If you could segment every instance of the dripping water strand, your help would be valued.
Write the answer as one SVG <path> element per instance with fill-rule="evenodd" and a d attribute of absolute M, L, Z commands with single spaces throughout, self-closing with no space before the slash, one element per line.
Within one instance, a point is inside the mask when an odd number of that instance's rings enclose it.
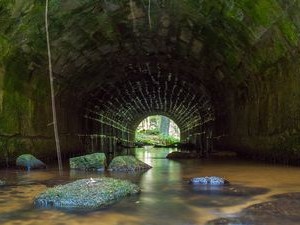
<path fill-rule="evenodd" d="M 148 15 L 149 29 L 151 30 L 152 29 L 151 16 L 151 0 L 149 0 L 148 3 Z"/>
<path fill-rule="evenodd" d="M 59 139 L 57 123 L 56 110 L 55 98 L 53 80 L 52 66 L 51 57 L 50 42 L 49 38 L 48 21 L 48 0 L 46 0 L 45 13 L 45 27 L 46 31 L 47 49 L 48 56 L 49 72 L 50 87 L 51 95 L 52 112 L 53 120 L 53 124 L 54 132 L 56 147 L 57 156 L 59 171 L 60 174 L 62 174 L 62 163 L 60 147 L 60 143 Z"/>

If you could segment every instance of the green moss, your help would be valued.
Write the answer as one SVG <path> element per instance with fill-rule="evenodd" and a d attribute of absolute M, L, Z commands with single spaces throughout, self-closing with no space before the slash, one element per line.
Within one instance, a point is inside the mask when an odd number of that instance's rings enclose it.
<path fill-rule="evenodd" d="M 5 94 L 4 96 L 2 112 L 0 115 L 0 124 L 1 124 L 0 128 L 0 132 L 2 133 L 6 133 L 10 134 L 19 133 L 20 129 L 20 120 L 21 118 L 19 113 L 20 113 L 19 107 L 16 107 L 20 101 L 19 98 L 18 100 L 19 95 L 13 94 Z"/>
<path fill-rule="evenodd" d="M 114 203 L 127 196 L 136 194 L 140 192 L 140 188 L 136 185 L 128 181 L 109 178 L 103 178 L 93 179 L 92 181 L 88 179 L 77 180 L 77 181 L 65 185 L 61 185 L 48 189 L 42 193 L 35 197 L 34 202 L 35 206 L 40 207 L 45 207 L 66 208 L 70 209 L 74 208 L 89 209 L 101 208 L 106 207 Z"/>
<path fill-rule="evenodd" d="M 226 62 L 229 68 L 235 68 L 241 60 L 239 57 L 239 56 L 238 52 L 231 50 L 228 49 L 224 54 L 226 59 Z"/>
<path fill-rule="evenodd" d="M 9 153 L 12 158 L 15 158 L 11 156 L 16 156 L 20 154 L 22 154 L 28 151 L 29 151 L 33 150 L 29 148 L 23 139 L 17 138 L 10 138 L 8 141 L 7 148 Z"/>
<path fill-rule="evenodd" d="M 0 36 L 0 61 L 4 59 L 8 54 L 10 49 L 10 44 L 8 40 L 5 36 L 1 35 Z"/>
<path fill-rule="evenodd" d="M 8 92 L 17 92 L 24 93 L 24 85 L 27 81 L 28 83 L 29 75 L 28 65 L 29 65 L 28 59 L 29 57 L 23 53 L 20 49 L 15 49 L 14 51 L 10 52 L 10 57 L 8 57 L 5 61 L 5 69 L 4 86 L 4 90 Z"/>
<path fill-rule="evenodd" d="M 244 1 L 240 3 L 243 5 L 243 9 L 245 9 L 247 14 L 257 25 L 261 25 L 265 27 L 270 27 L 271 25 L 278 17 L 282 12 L 282 9 L 276 0 L 261 0 L 257 1 L 249 0 L 244 0 Z"/>
<path fill-rule="evenodd" d="M 274 26 L 272 30 L 265 35 L 265 39 L 267 39 L 267 41 L 260 42 L 255 45 L 257 46 L 251 50 L 247 55 L 247 69 L 253 73 L 261 73 L 261 71 L 265 71 L 267 68 L 271 67 L 280 60 L 286 57 L 286 52 L 288 52 L 290 48 L 278 27 Z"/>
<path fill-rule="evenodd" d="M 0 132 L 9 134 L 20 133 L 31 133 L 33 125 L 38 122 L 37 127 L 40 122 L 45 120 L 45 115 L 47 115 L 45 106 L 50 101 L 48 98 L 49 89 L 48 78 L 45 76 L 41 76 L 42 71 L 35 66 L 39 64 L 41 59 L 36 58 L 36 56 L 33 57 L 16 48 L 17 49 L 11 49 L 10 56 L 5 58 L 5 67 L 1 76 L 1 96 L 2 110 L 0 113 Z M 44 109 L 43 114 L 37 114 L 37 108 Z M 43 126 L 45 128 L 45 121 Z"/>
<path fill-rule="evenodd" d="M 109 170 L 116 171 L 131 171 L 146 170 L 151 168 L 152 167 L 143 162 L 137 159 L 133 156 L 116 156 L 111 162 L 109 166 Z"/>
<path fill-rule="evenodd" d="M 96 171 L 104 170 L 106 166 L 106 157 L 104 153 L 93 153 L 95 154 L 91 154 L 77 157 L 71 158 L 69 160 L 71 169 L 86 170 L 98 170 Z"/>
<path fill-rule="evenodd" d="M 289 43 L 289 44 L 293 46 L 297 46 L 299 39 L 299 33 L 295 24 L 290 21 L 287 17 L 285 17 L 281 20 L 280 20 L 278 25 L 282 33 L 285 38 Z"/>
<path fill-rule="evenodd" d="M 1 152 L 0 157 L 0 161 L 7 161 L 7 163 L 15 165 L 15 161 L 14 160 L 21 154 L 32 151 L 32 149 L 28 143 L 27 144 L 26 139 L 23 139 L 17 136 L 11 137 L 7 137 L 1 137 L 0 140 L 0 150 Z M 4 164 L 0 165 L 3 166 L 4 166 Z"/>
<path fill-rule="evenodd" d="M 21 168 L 26 168 L 28 170 L 33 169 L 37 169 L 46 168 L 46 165 L 41 161 L 32 155 L 30 154 L 21 154 L 16 160 L 16 165 Z"/>
<path fill-rule="evenodd" d="M 284 44 L 283 40 L 280 38 L 277 38 L 273 39 L 273 46 L 272 50 L 271 50 L 273 54 L 271 54 L 271 52 L 267 55 L 272 56 L 268 58 L 273 58 L 273 61 L 275 61 L 284 56 L 284 55 L 287 50 L 285 45 Z"/>

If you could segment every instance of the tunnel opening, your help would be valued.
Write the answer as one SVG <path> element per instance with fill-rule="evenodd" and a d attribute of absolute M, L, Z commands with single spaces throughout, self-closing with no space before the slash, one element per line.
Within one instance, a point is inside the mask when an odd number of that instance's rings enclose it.
<path fill-rule="evenodd" d="M 180 129 L 176 123 L 173 120 L 166 116 L 160 115 L 153 115 L 147 117 L 140 122 L 138 126 L 135 130 L 135 137 L 134 141 L 136 147 L 142 147 L 147 145 L 151 145 L 155 147 L 176 147 L 180 141 Z"/>
<path fill-rule="evenodd" d="M 123 72 L 119 75 L 118 79 L 100 83 L 93 82 L 90 86 L 88 92 L 83 94 L 84 97 L 82 106 L 83 110 L 84 126 L 79 135 L 83 144 L 83 148 L 90 152 L 95 150 L 106 152 L 116 152 L 121 142 L 122 147 L 131 148 L 135 147 L 136 137 L 136 130 L 142 121 L 150 115 L 162 115 L 172 119 L 180 128 L 180 142 L 191 148 L 189 149 L 205 152 L 212 150 L 212 144 L 215 120 L 215 110 L 211 95 L 204 85 L 200 82 L 192 82 L 191 74 L 181 70 L 172 63 L 163 61 L 158 59 L 154 60 L 149 60 L 133 64 L 121 65 L 118 69 L 122 68 Z"/>

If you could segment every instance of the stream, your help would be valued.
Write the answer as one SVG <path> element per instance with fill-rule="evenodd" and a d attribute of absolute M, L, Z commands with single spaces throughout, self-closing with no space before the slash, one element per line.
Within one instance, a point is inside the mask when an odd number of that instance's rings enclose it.
<path fill-rule="evenodd" d="M 50 166 L 44 170 L 25 171 L 13 169 L 0 169 L 0 179 L 6 181 L 7 185 L 0 188 L 0 225 L 33 225 L 37 224 L 48 225 L 91 225 L 95 224 L 104 225 L 184 225 L 205 224 L 209 221 L 222 217 L 233 217 L 238 216 L 242 209 L 257 203 L 268 201 L 273 195 L 300 191 L 300 168 L 266 164 L 258 162 L 242 160 L 231 157 L 224 157 L 205 159 L 167 160 L 166 156 L 172 149 L 139 148 L 130 150 L 136 157 L 154 167 L 146 172 L 133 173 L 117 172 L 99 172 L 69 171 L 68 165 L 64 165 L 64 173 L 60 175 L 56 166 Z M 130 180 L 140 186 L 142 190 L 140 195 L 128 197 L 108 208 L 90 211 L 79 211 L 33 208 L 33 197 L 48 187 L 60 184 L 64 184 L 78 179 L 104 176 Z M 231 186 L 226 189 L 213 187 L 204 187 L 194 186 L 188 183 L 189 178 L 197 176 L 220 176 L 230 181 Z M 292 217 L 289 224 L 297 224 Z M 267 220 L 265 224 L 269 224 Z"/>

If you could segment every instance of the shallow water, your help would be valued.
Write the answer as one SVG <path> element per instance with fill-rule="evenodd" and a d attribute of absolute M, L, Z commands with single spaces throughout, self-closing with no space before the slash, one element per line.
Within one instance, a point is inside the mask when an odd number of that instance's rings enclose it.
<path fill-rule="evenodd" d="M 128 225 L 146 224 L 151 225 L 169 224 L 180 225 L 205 224 L 209 220 L 220 217 L 233 216 L 246 207 L 253 204 L 267 201 L 270 196 L 275 194 L 300 191 L 300 168 L 294 167 L 276 166 L 240 160 L 224 158 L 205 160 L 201 159 L 191 160 L 169 160 L 165 157 L 172 149 L 138 149 L 134 151 L 138 158 L 154 167 L 143 173 L 122 173 L 69 171 L 66 164 L 63 175 L 59 175 L 56 167 L 41 171 L 0 170 L 0 179 L 4 180 L 10 185 L 0 188 L 0 224 L 7 225 L 33 225 L 37 224 L 50 225 L 82 225 L 86 224 L 91 225 L 95 224 Z M 48 187 L 58 184 L 63 184 L 77 179 L 107 176 L 124 179 L 128 179 L 142 187 L 142 193 L 136 196 L 128 197 L 106 209 L 91 211 L 73 211 L 49 209 L 37 209 L 32 206 L 33 197 Z M 230 181 L 235 190 L 224 189 L 209 189 L 198 186 L 194 187 L 187 183 L 190 177 L 201 176 L 211 176 L 213 175 L 223 177 Z"/>

